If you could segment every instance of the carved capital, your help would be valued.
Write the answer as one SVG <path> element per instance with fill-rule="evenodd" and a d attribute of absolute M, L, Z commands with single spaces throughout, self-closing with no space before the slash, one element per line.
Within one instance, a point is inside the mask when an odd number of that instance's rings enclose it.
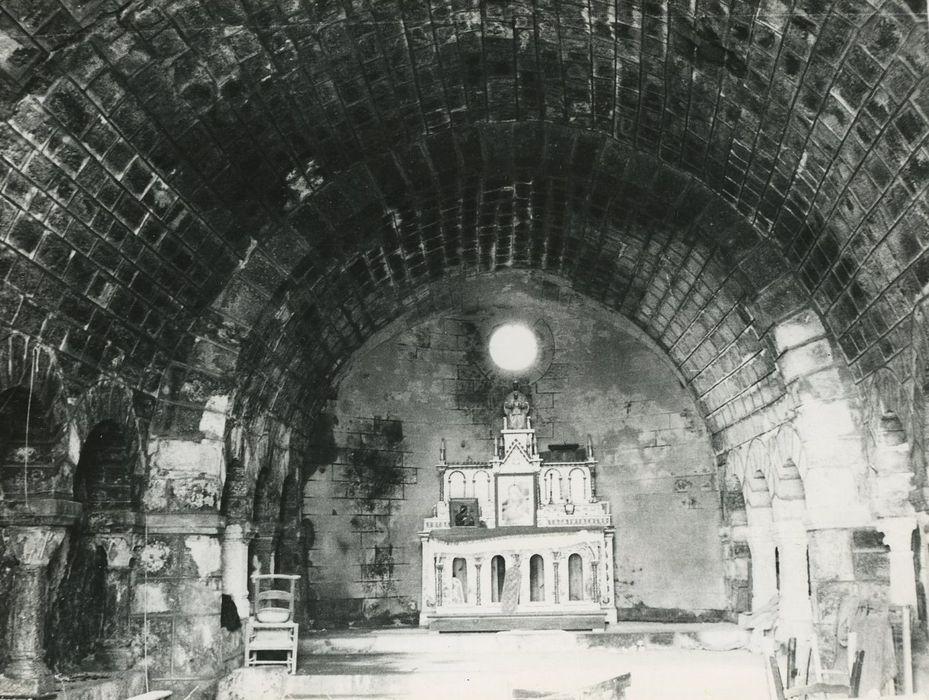
<path fill-rule="evenodd" d="M 240 540 L 245 542 L 249 542 L 256 536 L 256 528 L 249 522 L 231 522 L 226 524 L 223 535 L 224 539 L 228 541 Z"/>
<path fill-rule="evenodd" d="M 142 536 L 134 533 L 123 534 L 109 533 L 98 533 L 93 536 L 93 541 L 104 548 L 107 556 L 108 567 L 112 569 L 128 569 L 135 554 L 136 549 L 142 542 Z"/>
<path fill-rule="evenodd" d="M 65 528 L 43 526 L 27 527 L 12 526 L 4 529 L 2 535 L 5 547 L 19 561 L 22 566 L 31 567 L 42 567 L 47 566 L 51 558 L 62 542 L 66 533 Z"/>

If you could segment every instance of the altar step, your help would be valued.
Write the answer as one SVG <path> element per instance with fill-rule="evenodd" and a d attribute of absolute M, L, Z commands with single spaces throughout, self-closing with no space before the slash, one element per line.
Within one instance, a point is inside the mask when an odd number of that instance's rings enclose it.
<path fill-rule="evenodd" d="M 540 700 L 577 700 L 596 697 L 600 700 L 625 700 L 631 674 L 622 674 L 594 682 L 589 679 L 577 679 L 575 687 L 566 687 L 562 682 L 556 690 L 539 690 L 539 684 L 528 679 L 523 688 L 519 682 L 503 680 L 496 674 L 480 674 L 470 678 L 450 673 L 408 675 L 394 674 L 381 675 L 295 676 L 288 679 L 283 700 L 309 700 L 361 698 L 365 700 L 432 700 L 438 698 L 485 700 L 512 700 L 516 698 L 536 698 Z"/>
<path fill-rule="evenodd" d="M 763 659 L 739 648 L 745 640 L 744 631 L 731 624 L 672 624 L 624 622 L 598 632 L 514 631 L 487 633 L 446 633 L 410 628 L 309 632 L 301 639 L 297 675 L 282 678 L 284 692 L 277 696 L 292 700 L 309 700 L 358 698 L 363 700 L 455 698 L 511 700 L 515 697 L 537 697 L 551 700 L 584 697 L 581 690 L 631 674 L 627 700 L 664 700 L 669 697 L 707 700 L 760 700 L 767 696 Z"/>
<path fill-rule="evenodd" d="M 604 614 L 599 612 L 594 614 L 547 614 L 543 613 L 512 615 L 495 614 L 491 615 L 455 616 L 435 616 L 430 619 L 429 630 L 439 632 L 494 632 L 512 630 L 530 630 L 534 631 L 551 630 L 580 631 L 601 630 L 605 628 Z"/>
<path fill-rule="evenodd" d="M 629 686 L 624 695 L 597 695 L 601 698 L 623 697 L 627 700 L 764 700 L 768 697 L 764 658 L 744 650 L 716 651 L 683 648 L 687 643 L 653 647 L 582 646 L 587 642 L 572 643 L 568 633 L 523 633 L 516 635 L 504 634 L 428 634 L 440 647 L 410 652 L 411 640 L 404 640 L 408 651 L 376 651 L 332 652 L 302 656 L 298 661 L 298 675 L 282 677 L 281 692 L 273 697 L 289 700 L 356 699 L 363 700 L 455 698 L 475 700 L 508 700 L 531 697 L 562 700 L 584 698 L 584 690 L 598 684 L 604 685 L 629 673 Z M 374 648 L 386 648 L 392 640 L 381 637 Z M 231 697 L 260 697 L 246 693 Z M 265 669 L 239 669 L 258 673 Z M 613 642 L 618 640 L 605 638 L 597 641 Z M 269 687 L 263 679 L 258 687 Z"/>
<path fill-rule="evenodd" d="M 300 638 L 300 658 L 306 660 L 316 655 L 333 654 L 392 654 L 401 653 L 420 654 L 469 652 L 476 646 L 495 653 L 543 651 L 582 648 L 633 649 L 738 649 L 747 642 L 746 631 L 731 623 L 681 623 L 621 622 L 606 629 L 588 632 L 572 632 L 560 630 L 517 630 L 488 633 L 443 633 L 417 628 L 323 631 L 305 631 Z"/>

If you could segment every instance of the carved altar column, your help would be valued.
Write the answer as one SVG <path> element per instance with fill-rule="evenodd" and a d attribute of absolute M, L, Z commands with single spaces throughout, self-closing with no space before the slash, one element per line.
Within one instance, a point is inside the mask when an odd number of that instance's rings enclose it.
<path fill-rule="evenodd" d="M 475 603 L 477 606 L 481 606 L 482 596 L 482 578 L 481 574 L 482 568 L 482 557 L 476 555 L 474 559 L 475 573 Z"/>
<path fill-rule="evenodd" d="M 436 600 L 436 607 L 439 608 L 443 606 L 444 579 L 444 561 L 442 557 L 435 557 L 435 564 L 436 578 L 435 576 L 436 586 L 435 592 Z"/>
<path fill-rule="evenodd" d="M 593 559 L 591 562 L 591 597 L 594 602 L 599 602 L 600 598 L 600 583 L 599 574 L 600 563 L 598 559 Z"/>
<path fill-rule="evenodd" d="M 617 621 L 617 614 L 615 602 L 614 579 L 614 561 L 613 557 L 614 539 L 615 530 L 610 527 L 605 529 L 604 572 L 605 590 L 600 602 L 605 605 L 609 604 L 608 618 L 607 622 L 615 624 Z"/>
<path fill-rule="evenodd" d="M 46 694 L 54 689 L 54 678 L 44 662 L 44 631 L 47 600 L 47 567 L 53 555 L 64 539 L 67 530 L 61 527 L 39 526 L 10 526 L 3 532 L 7 550 L 20 561 L 13 571 L 13 585 L 8 604 L 9 665 L 2 671 L 7 678 L 0 678 L 0 694 L 17 694 L 28 697 Z"/>
<path fill-rule="evenodd" d="M 246 618 L 249 614 L 248 550 L 251 537 L 250 527 L 248 523 L 228 523 L 224 530 L 222 542 L 222 578 L 223 592 L 230 596 L 235 604 L 240 618 Z"/>

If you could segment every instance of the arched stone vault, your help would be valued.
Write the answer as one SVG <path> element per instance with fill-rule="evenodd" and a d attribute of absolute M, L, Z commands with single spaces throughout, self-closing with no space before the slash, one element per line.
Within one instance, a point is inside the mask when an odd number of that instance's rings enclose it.
<path fill-rule="evenodd" d="M 923 54 L 926 29 L 906 2 L 803 3 L 790 13 L 770 14 L 751 5 L 718 3 L 692 11 L 674 6 L 597 6 L 591 14 L 569 6 L 538 16 L 521 4 L 456 10 L 444 4 L 306 4 L 283 11 L 246 5 L 164 1 L 85 9 L 55 2 L 3 16 L 17 58 L 3 64 L 8 117 L 3 134 L 5 163 L 12 173 L 4 198 L 8 305 L 16 326 L 59 348 L 78 374 L 116 365 L 140 388 L 153 391 L 168 360 L 186 352 L 191 324 L 226 284 L 239 260 L 279 229 L 311 243 L 326 236 L 327 222 L 317 214 L 338 206 L 339 193 L 323 206 L 304 206 L 357 163 L 385 161 L 426 134 L 483 123 L 519 121 L 561 124 L 600 134 L 696 176 L 754 226 L 780 244 L 839 338 L 846 356 L 865 374 L 907 343 L 900 323 L 922 285 L 921 245 L 914 238 L 925 215 L 920 199 L 926 180 Z M 42 319 L 53 311 L 60 320 L 42 330 Z"/>
<path fill-rule="evenodd" d="M 40 346 L 43 402 L 67 430 L 58 449 L 73 463 L 102 379 L 119 388 L 116 410 L 137 428 L 140 460 L 162 488 L 146 491 L 145 510 L 162 515 L 165 552 L 178 545 L 166 523 L 176 511 L 200 520 L 217 515 L 228 461 L 236 458 L 237 519 L 248 519 L 260 466 L 270 460 L 275 491 L 296 468 L 288 448 L 300 442 L 350 355 L 395 320 L 456 306 L 467 281 L 513 268 L 556 289 L 562 284 L 629 318 L 666 352 L 695 398 L 729 476 L 777 491 L 778 480 L 800 477 L 809 518 L 838 528 L 925 506 L 926 328 L 922 305 L 928 278 L 929 80 L 925 7 L 914 0 L 800 0 L 775 12 L 761 0 L 681 3 L 469 3 L 384 1 L 262 3 L 239 0 L 43 0 L 0 7 L 0 322 L 9 333 L 0 367 L 0 390 L 23 384 L 22 358 Z M 906 470 L 873 468 L 894 461 L 868 448 L 878 400 L 895 411 L 906 438 Z M 209 578 L 210 545 L 191 541 Z M 842 501 L 855 504 L 840 524 L 827 520 Z M 169 566 L 154 543 L 143 561 Z M 762 448 L 768 468 L 749 470 Z"/>

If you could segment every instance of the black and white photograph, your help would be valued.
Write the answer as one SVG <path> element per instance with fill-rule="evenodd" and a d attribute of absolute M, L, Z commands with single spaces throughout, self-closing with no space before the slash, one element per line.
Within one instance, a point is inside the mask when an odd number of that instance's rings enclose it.
<path fill-rule="evenodd" d="M 0 0 L 0 700 L 578 699 L 657 700 L 929 699 L 929 0 Z"/>

